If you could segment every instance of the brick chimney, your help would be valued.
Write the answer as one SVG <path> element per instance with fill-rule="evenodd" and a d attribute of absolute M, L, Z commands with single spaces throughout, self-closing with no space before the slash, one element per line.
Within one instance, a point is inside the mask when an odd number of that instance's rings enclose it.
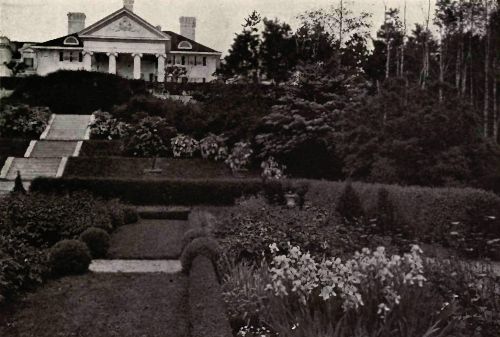
<path fill-rule="evenodd" d="M 196 22 L 196 18 L 194 17 L 186 17 L 182 16 L 181 18 L 180 16 L 180 35 L 181 35 L 192 40 L 195 40 Z"/>
<path fill-rule="evenodd" d="M 68 18 L 68 34 L 71 34 L 79 32 L 85 28 L 85 23 L 86 15 L 83 13 L 71 12 L 67 14 Z"/>
<path fill-rule="evenodd" d="M 123 0 L 123 6 L 130 11 L 133 12 L 134 2 L 134 0 Z"/>

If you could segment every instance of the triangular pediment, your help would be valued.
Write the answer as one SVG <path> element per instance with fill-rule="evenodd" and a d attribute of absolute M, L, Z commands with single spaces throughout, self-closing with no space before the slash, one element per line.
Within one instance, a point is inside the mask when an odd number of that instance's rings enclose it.
<path fill-rule="evenodd" d="M 167 40 L 168 36 L 132 12 L 124 8 L 123 8 L 81 31 L 78 35 L 83 38 L 88 37 L 126 39 L 158 39 Z"/>

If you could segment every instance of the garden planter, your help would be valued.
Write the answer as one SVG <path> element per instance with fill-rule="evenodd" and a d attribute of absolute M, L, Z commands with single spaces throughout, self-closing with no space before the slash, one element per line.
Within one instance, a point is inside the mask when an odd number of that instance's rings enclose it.
<path fill-rule="evenodd" d="M 298 198 L 299 197 L 298 194 L 294 193 L 288 193 L 284 195 L 286 202 L 286 206 L 289 208 L 294 208 L 297 206 Z"/>

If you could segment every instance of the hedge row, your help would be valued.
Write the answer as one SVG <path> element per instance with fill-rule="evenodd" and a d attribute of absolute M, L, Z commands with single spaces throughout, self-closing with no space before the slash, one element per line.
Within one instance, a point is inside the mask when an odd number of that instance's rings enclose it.
<path fill-rule="evenodd" d="M 83 142 L 79 155 L 81 157 L 95 157 L 118 156 L 122 155 L 123 142 L 119 140 L 87 140 Z"/>
<path fill-rule="evenodd" d="M 198 179 L 221 178 L 230 177 L 232 174 L 229 168 L 223 163 L 219 163 L 198 158 L 158 158 L 154 167 L 162 169 L 162 173 L 156 173 L 152 176 L 151 174 L 145 173 L 145 170 L 151 169 L 153 165 L 153 158 L 117 157 L 98 157 L 88 158 L 82 156 L 69 158 L 64 174 L 65 177 L 82 177 L 119 178 L 121 179 L 146 177 L 180 179 Z"/>
<path fill-rule="evenodd" d="M 200 255 L 194 259 L 189 274 L 189 308 L 191 325 L 191 337 L 232 337 L 232 332 L 227 317 L 222 297 L 220 284 L 218 282 L 212 262 L 206 257 Z"/>
<path fill-rule="evenodd" d="M 418 238 L 437 237 L 442 237 L 449 234 L 453 227 L 459 223 L 466 226 L 484 227 L 477 229 L 487 232 L 500 234 L 500 198 L 493 193 L 479 189 L 465 188 L 438 188 L 373 184 L 359 183 L 351 184 L 359 197 L 365 213 L 370 217 L 377 217 L 378 191 L 384 187 L 388 192 L 390 201 L 394 207 L 394 216 L 397 223 L 402 226 L 408 226 L 413 231 L 413 235 Z M 346 186 L 345 182 L 332 182 L 307 180 L 309 188 L 305 199 L 316 205 L 328 208 L 335 207 Z"/>
<path fill-rule="evenodd" d="M 180 205 L 197 205 L 201 204 L 216 205 L 232 205 L 236 199 L 245 195 L 256 195 L 264 189 L 264 185 L 260 179 L 218 179 L 204 180 L 188 179 L 184 180 L 170 179 L 147 180 L 131 179 L 67 178 L 36 178 L 31 185 L 31 191 L 49 193 L 66 191 L 66 192 L 86 190 L 98 196 L 108 199 L 118 198 L 125 202 L 140 205 L 167 205 L 171 204 Z M 277 190 L 281 190 L 281 184 L 276 182 L 267 183 Z"/>

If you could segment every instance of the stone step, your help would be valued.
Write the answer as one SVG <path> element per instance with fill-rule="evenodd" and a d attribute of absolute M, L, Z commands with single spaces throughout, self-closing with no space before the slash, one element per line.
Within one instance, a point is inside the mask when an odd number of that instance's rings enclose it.
<path fill-rule="evenodd" d="M 68 157 L 73 156 L 75 150 L 78 143 L 77 141 L 52 141 L 48 140 L 44 141 L 37 141 L 33 149 L 29 155 L 30 158 L 36 157 L 55 158 Z"/>
<path fill-rule="evenodd" d="M 17 172 L 19 171 L 23 180 L 32 180 L 37 177 L 56 177 L 62 158 L 14 158 L 10 167 L 5 177 L 2 177 L 8 180 L 13 180 L 17 177 Z"/>
<path fill-rule="evenodd" d="M 85 140 L 87 135 L 87 129 L 91 121 L 92 115 L 61 115 L 57 114 L 54 118 L 50 126 L 47 134 L 45 140 Z"/>
<path fill-rule="evenodd" d="M 92 260 L 88 270 L 98 273 L 178 273 L 183 269 L 179 260 Z"/>

